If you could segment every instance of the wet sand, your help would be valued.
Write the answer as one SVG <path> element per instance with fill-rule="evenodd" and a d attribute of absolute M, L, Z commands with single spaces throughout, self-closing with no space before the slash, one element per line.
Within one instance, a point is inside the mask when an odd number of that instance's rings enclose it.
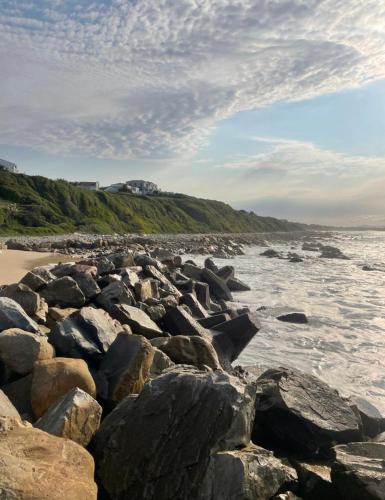
<path fill-rule="evenodd" d="M 52 263 L 75 261 L 77 257 L 53 253 L 49 253 L 33 252 L 13 250 L 0 250 L 0 285 L 8 284 L 17 282 L 25 275 L 27 271 L 35 267 Z"/>

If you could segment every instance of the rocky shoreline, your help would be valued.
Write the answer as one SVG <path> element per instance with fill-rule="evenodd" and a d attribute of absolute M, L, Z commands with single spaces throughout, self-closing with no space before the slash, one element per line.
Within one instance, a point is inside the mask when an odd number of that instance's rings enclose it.
<path fill-rule="evenodd" d="M 263 235 L 184 235 L 176 237 L 127 236 L 97 237 L 76 237 L 9 239 L 3 243 L 12 248 L 61 252 L 80 256 L 76 262 L 38 267 L 27 273 L 19 283 L 0 288 L 0 497 L 6 499 L 107 499 L 198 499 L 202 500 L 305 499 L 385 499 L 385 420 L 374 407 L 362 400 L 345 399 L 321 380 L 291 368 L 267 369 L 233 366 L 239 355 L 261 328 L 255 313 L 232 306 L 232 293 L 249 290 L 230 265 L 219 268 L 211 257 L 201 268 L 182 254 L 207 253 L 220 257 L 242 254 L 244 244 L 267 244 Z M 329 247 L 317 245 L 325 258 L 345 258 Z M 312 236 L 307 234 L 302 243 L 310 246 Z M 270 253 L 266 257 L 293 258 Z M 292 237 L 276 235 L 277 241 Z"/>

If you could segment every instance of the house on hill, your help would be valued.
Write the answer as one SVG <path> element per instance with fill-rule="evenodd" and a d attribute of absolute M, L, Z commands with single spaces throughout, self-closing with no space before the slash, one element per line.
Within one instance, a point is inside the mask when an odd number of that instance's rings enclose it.
<path fill-rule="evenodd" d="M 1 159 L 0 160 L 0 170 L 5 170 L 14 173 L 19 173 L 19 171 L 17 165 L 8 161 Z"/>
<path fill-rule="evenodd" d="M 93 191 L 97 191 L 100 189 L 100 185 L 99 182 L 72 182 L 71 184 L 75 185 L 77 187 L 90 190 Z"/>
<path fill-rule="evenodd" d="M 137 189 L 139 194 L 145 195 L 150 194 L 152 194 L 160 191 L 159 187 L 154 183 L 149 181 L 139 180 L 130 180 L 132 181 L 127 181 L 127 185 Z"/>

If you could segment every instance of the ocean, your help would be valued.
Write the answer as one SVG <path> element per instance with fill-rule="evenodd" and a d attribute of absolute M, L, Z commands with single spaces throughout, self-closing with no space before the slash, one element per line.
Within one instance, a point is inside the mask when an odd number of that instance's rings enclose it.
<path fill-rule="evenodd" d="M 372 403 L 385 415 L 385 232 L 333 232 L 330 241 L 322 239 L 322 243 L 338 246 L 351 260 L 324 259 L 319 257 L 319 252 L 301 251 L 301 242 L 291 242 L 287 244 L 271 244 L 271 248 L 285 253 L 292 251 L 305 256 L 304 262 L 296 263 L 274 258 L 267 258 L 260 255 L 264 248 L 253 246 L 245 247 L 245 254 L 231 259 L 214 259 L 218 265 L 234 265 L 237 276 L 251 287 L 252 291 L 233 294 L 236 304 L 248 306 L 252 312 L 257 312 L 262 328 L 235 363 L 243 365 L 257 365 L 263 367 L 291 366 L 317 376 L 339 391 L 344 396 L 352 395 L 364 398 Z M 275 319 L 279 314 L 287 311 L 303 311 L 307 316 L 310 323 L 303 325 L 284 323 Z M 201 265 L 205 261 L 203 257 L 193 256 L 194 260 Z M 376 270 L 366 271 L 361 268 L 367 264 Z M 266 309 L 257 311 L 263 305 Z"/>

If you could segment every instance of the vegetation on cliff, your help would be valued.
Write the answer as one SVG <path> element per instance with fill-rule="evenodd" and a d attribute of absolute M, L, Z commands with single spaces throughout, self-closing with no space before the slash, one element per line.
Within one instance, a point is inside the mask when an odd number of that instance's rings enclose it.
<path fill-rule="evenodd" d="M 289 231 L 303 229 L 303 225 L 268 217 L 263 217 L 242 210 L 238 211 L 222 202 L 197 198 L 180 194 L 163 194 L 148 196 L 142 196 L 125 193 L 111 194 L 102 191 L 94 192 L 76 187 L 64 180 L 52 180 L 39 176 L 30 176 L 0 171 L 0 234 L 6 235 L 15 234 L 50 234 L 70 233 L 75 231 L 93 233 L 165 233 L 256 232 Z"/>

